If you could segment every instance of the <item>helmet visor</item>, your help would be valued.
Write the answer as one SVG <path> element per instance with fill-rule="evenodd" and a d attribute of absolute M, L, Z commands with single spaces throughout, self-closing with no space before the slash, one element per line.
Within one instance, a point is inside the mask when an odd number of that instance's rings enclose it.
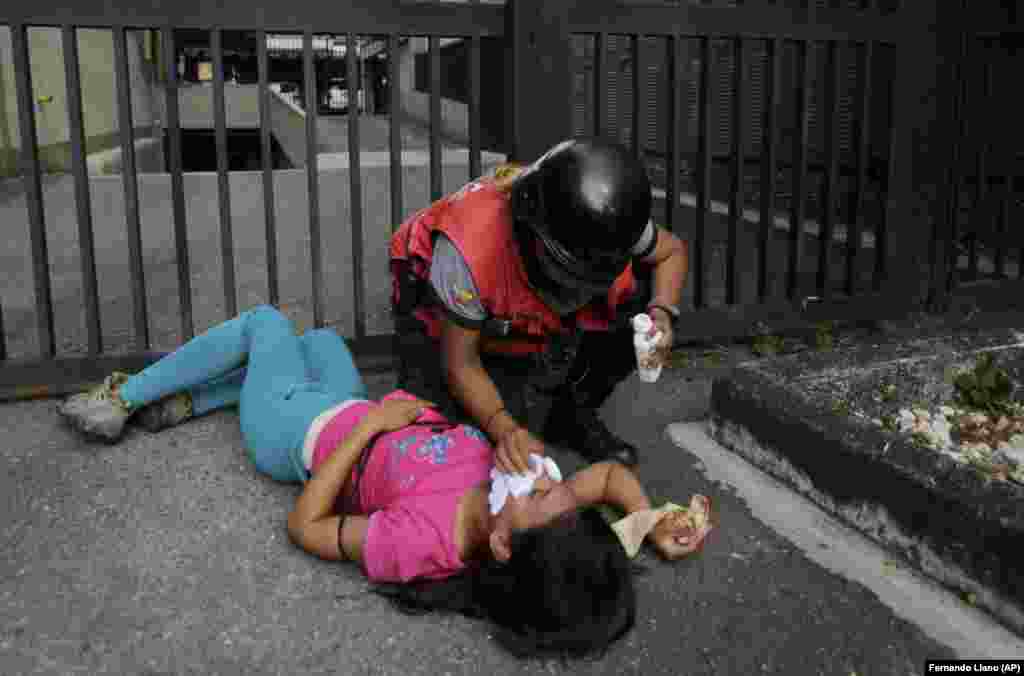
<path fill-rule="evenodd" d="M 537 255 L 545 273 L 561 286 L 586 290 L 595 295 L 607 293 L 618 277 L 626 268 L 630 259 L 596 249 L 572 252 L 547 235 L 544 230 L 539 230 L 538 239 L 541 244 Z"/>
<path fill-rule="evenodd" d="M 543 302 L 558 313 L 564 315 L 573 313 L 596 297 L 606 295 L 610 286 L 588 283 L 577 283 L 565 274 L 547 252 L 545 247 L 539 238 L 534 238 L 531 256 L 526 256 L 524 260 L 529 283 L 538 294 Z"/>

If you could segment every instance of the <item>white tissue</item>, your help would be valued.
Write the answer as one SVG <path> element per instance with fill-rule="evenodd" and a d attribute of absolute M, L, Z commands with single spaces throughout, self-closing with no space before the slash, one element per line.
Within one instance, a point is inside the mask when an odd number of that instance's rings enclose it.
<path fill-rule="evenodd" d="M 530 454 L 528 461 L 531 468 L 529 472 L 523 475 L 503 473 L 495 467 L 491 471 L 492 483 L 489 498 L 491 514 L 495 515 L 499 513 L 510 495 L 521 496 L 529 493 L 537 479 L 546 473 L 553 482 L 562 482 L 562 476 L 557 464 L 549 457 L 543 457 L 536 454 Z"/>

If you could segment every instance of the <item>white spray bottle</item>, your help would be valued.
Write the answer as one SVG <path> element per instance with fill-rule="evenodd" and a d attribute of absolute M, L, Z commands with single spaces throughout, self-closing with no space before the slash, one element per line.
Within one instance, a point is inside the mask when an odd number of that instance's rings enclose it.
<path fill-rule="evenodd" d="M 651 317 L 647 314 L 637 314 L 632 319 L 632 326 L 634 330 L 634 344 L 637 358 L 638 374 L 643 382 L 653 383 L 657 381 L 660 376 L 663 366 L 660 356 L 657 352 L 657 346 L 662 337 L 662 332 L 657 330 Z"/>

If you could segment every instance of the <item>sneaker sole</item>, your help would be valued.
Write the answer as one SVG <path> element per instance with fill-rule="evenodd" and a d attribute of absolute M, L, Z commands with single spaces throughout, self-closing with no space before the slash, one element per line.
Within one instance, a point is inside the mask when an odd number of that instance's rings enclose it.
<path fill-rule="evenodd" d="M 82 418 L 59 410 L 61 416 L 68 426 L 92 440 L 99 440 L 113 443 L 117 441 L 123 436 L 124 432 L 123 425 L 121 430 L 113 436 L 97 430 L 96 426 L 87 424 Z"/>

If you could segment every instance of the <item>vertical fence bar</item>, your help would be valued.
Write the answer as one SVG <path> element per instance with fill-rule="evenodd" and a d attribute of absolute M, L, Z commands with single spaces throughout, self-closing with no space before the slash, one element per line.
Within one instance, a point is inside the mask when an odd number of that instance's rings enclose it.
<path fill-rule="evenodd" d="M 1012 153 L 1003 152 L 1001 157 L 1006 158 L 1005 163 L 995 172 L 1002 175 L 1002 191 L 998 198 L 998 220 L 995 241 L 995 275 L 998 280 L 1007 280 L 1007 260 L 1008 246 L 1007 237 L 1010 233 L 1010 201 L 1013 197 L 1010 187 L 1010 175 L 1013 168 Z M 993 65 L 989 65 L 988 79 L 985 85 L 986 91 L 993 92 L 993 81 L 1000 82 L 1007 82 L 1005 75 Z M 991 124 L 989 133 L 1004 134 L 1008 131 L 1006 124 L 1007 118 L 1005 112 Z M 998 54 L 997 64 L 1000 68 L 1005 61 L 1006 52 Z M 990 92 L 988 99 L 992 97 Z"/>
<path fill-rule="evenodd" d="M 990 149 L 990 101 L 992 96 L 991 85 L 991 63 L 990 58 L 993 51 L 991 41 L 987 40 L 980 40 L 978 45 L 981 57 L 978 61 L 982 70 L 980 88 L 982 92 L 980 99 L 984 103 L 974 109 L 983 112 L 974 114 L 987 116 L 977 126 L 977 170 L 976 201 L 972 216 L 975 247 L 972 251 L 970 263 L 970 277 L 975 280 L 978 276 L 979 253 L 976 247 L 983 236 L 991 234 L 991 214 L 988 207 L 989 195 L 988 185 L 989 181 Z"/>
<path fill-rule="evenodd" d="M 347 33 L 346 64 L 349 106 L 347 115 L 348 121 L 349 174 L 350 180 L 350 217 L 352 232 L 354 323 L 356 340 L 361 342 L 366 335 L 365 306 L 365 285 L 363 265 L 363 250 L 364 246 L 361 177 L 358 92 L 359 77 L 357 59 L 357 38 L 353 33 Z M 352 102 L 357 102 L 354 108 Z"/>
<path fill-rule="evenodd" d="M 739 280 L 738 276 L 739 268 L 737 264 L 739 227 L 743 218 L 744 204 L 744 161 L 746 124 L 745 119 L 745 96 L 744 43 L 743 38 L 734 38 L 732 42 L 733 50 L 733 73 L 732 84 L 733 94 L 731 115 L 732 135 L 733 139 L 727 249 L 726 254 L 726 305 L 733 305 L 737 303 Z"/>
<path fill-rule="evenodd" d="M 691 248 L 693 261 L 694 297 L 694 309 L 703 309 L 706 305 L 704 275 L 704 258 L 706 223 L 711 200 L 712 122 L 711 98 L 712 60 L 711 38 L 707 36 L 699 37 L 701 52 L 701 71 L 699 83 L 699 107 L 698 152 L 696 177 L 697 199 L 697 209 L 694 239 L 695 246 Z"/>
<path fill-rule="evenodd" d="M 967 85 L 964 66 L 968 50 L 968 36 L 966 32 L 960 32 L 957 47 L 959 54 L 953 65 L 953 82 L 956 83 L 953 105 L 954 111 L 954 127 L 958 132 L 952 143 L 952 150 L 947 184 L 950 194 L 948 213 L 950 220 L 949 238 L 944 247 L 944 255 L 946 259 L 945 279 L 940 281 L 944 287 L 943 297 L 947 297 L 949 292 L 955 288 L 958 277 L 957 270 L 959 265 L 960 219 L 961 186 L 963 178 L 960 165 L 967 131 Z"/>
<path fill-rule="evenodd" d="M 149 350 L 150 344 L 147 317 L 147 303 L 144 272 L 134 141 L 134 123 L 131 99 L 131 91 L 125 33 L 125 28 L 116 26 L 113 30 L 114 46 L 115 77 L 118 105 L 118 122 L 123 163 L 121 171 L 125 198 L 126 222 L 132 292 L 134 332 L 137 350 Z"/>
<path fill-rule="evenodd" d="M 809 103 L 811 60 L 810 46 L 808 41 L 802 39 L 798 43 L 797 64 L 797 123 L 798 137 L 795 142 L 792 172 L 792 190 L 790 210 L 789 252 L 787 288 L 787 295 L 790 300 L 796 300 L 800 290 L 800 274 L 803 260 L 804 185 L 806 181 L 807 148 L 809 140 Z"/>
<path fill-rule="evenodd" d="M 237 314 L 237 299 L 233 247 L 233 232 L 231 214 L 229 171 L 227 148 L 226 112 L 224 89 L 224 75 L 222 41 L 222 29 L 215 28 L 210 31 L 211 48 L 213 59 L 214 81 L 213 94 L 219 214 L 220 222 L 221 248 L 226 318 L 234 318 Z"/>
<path fill-rule="evenodd" d="M 398 63 L 399 43 L 399 36 L 391 33 L 388 37 L 388 78 L 390 87 L 389 94 L 389 134 L 391 209 L 391 224 L 392 233 L 396 232 L 402 221 L 403 209 L 402 161 L 401 152 L 401 122 L 403 115 L 401 105 L 401 70 Z"/>
<path fill-rule="evenodd" d="M 67 91 L 67 108 L 72 156 L 72 167 L 75 189 L 76 212 L 78 227 L 88 347 L 88 354 L 98 354 L 103 350 L 99 311 L 98 290 L 96 271 L 90 188 L 85 158 L 86 154 L 78 50 L 75 26 L 65 24 L 62 28 L 62 43 Z"/>
<path fill-rule="evenodd" d="M 443 194 L 442 160 L 440 140 L 441 122 L 440 88 L 441 84 L 440 49 L 439 36 L 430 36 L 429 41 L 430 99 L 430 172 L 431 200 L 435 201 L 441 198 Z"/>
<path fill-rule="evenodd" d="M 167 131 L 169 150 L 169 164 L 171 179 L 171 189 L 179 294 L 179 307 L 182 325 L 182 343 L 190 340 L 194 335 L 191 286 L 182 167 L 182 147 L 178 93 L 179 85 L 176 52 L 173 27 L 163 27 L 162 32 L 162 42 L 164 49 L 166 70 L 165 107 L 167 114 Z"/>
<path fill-rule="evenodd" d="M 470 137 L 469 160 L 469 180 L 477 179 L 481 174 L 481 129 L 480 124 L 481 90 L 481 37 L 479 33 L 475 33 L 470 40 L 469 63 L 469 85 L 470 89 L 469 106 Z"/>
<path fill-rule="evenodd" d="M 972 280 L 977 278 L 977 267 L 979 228 L 977 217 L 979 213 L 978 206 L 981 195 L 981 180 L 980 172 L 984 158 L 981 152 L 980 143 L 975 145 L 976 141 L 968 146 L 974 154 L 975 176 L 975 183 L 973 191 L 973 203 L 967 214 L 968 221 L 966 230 L 968 234 L 968 267 L 965 278 Z M 966 93 L 964 123 L 966 131 L 961 138 L 966 142 L 969 137 L 973 140 L 978 139 L 977 123 L 978 98 L 976 84 L 972 81 L 976 74 L 975 66 L 980 62 L 977 56 L 977 43 L 969 47 L 967 65 L 971 68 L 970 75 L 965 82 Z"/>
<path fill-rule="evenodd" d="M 1008 166 L 1007 173 L 1007 191 L 1011 194 L 1007 197 L 1006 212 L 1006 217 L 1008 220 L 1011 216 L 1010 208 L 1011 206 L 1010 199 L 1016 192 L 1013 187 L 1018 183 L 1018 176 L 1014 173 L 1015 169 Z M 1017 259 L 1017 279 L 1024 279 L 1024 245 L 1018 246 Z M 1007 221 L 1004 232 L 1008 232 L 1009 225 Z"/>
<path fill-rule="evenodd" d="M 826 70 L 826 105 L 825 174 L 821 198 L 821 221 L 819 229 L 819 255 L 817 277 L 817 295 L 824 301 L 830 297 L 831 291 L 829 283 L 830 279 L 834 232 L 837 209 L 838 158 L 839 154 L 838 141 L 838 129 L 840 81 L 842 74 L 841 50 L 837 41 L 827 42 Z M 848 239 L 852 233 L 847 232 Z"/>
<path fill-rule="evenodd" d="M 37 331 L 41 357 L 49 358 L 55 355 L 55 338 L 51 282 L 45 224 L 45 217 L 33 99 L 33 91 L 27 26 L 19 23 L 10 25 L 21 148 L 20 154 L 22 178 L 26 195 L 36 308 Z"/>
<path fill-rule="evenodd" d="M 276 219 L 274 201 L 274 183 L 272 149 L 270 131 L 272 123 L 269 102 L 270 94 L 268 80 L 269 66 L 266 47 L 267 37 L 265 29 L 256 33 L 257 45 L 258 81 L 262 175 L 266 237 L 266 247 L 269 303 L 277 307 L 279 299 L 279 278 L 277 258 Z"/>
<path fill-rule="evenodd" d="M 998 228 L 995 265 L 997 277 L 1002 280 L 1009 279 L 1007 268 L 1011 229 L 1010 225 L 1012 201 L 1014 197 L 1012 176 L 1015 168 L 1012 150 L 1003 149 L 1001 166 L 999 170 L 1003 177 L 1002 191 L 999 200 Z M 988 91 L 993 92 L 996 82 L 1004 88 L 1011 80 L 1006 65 L 1015 63 L 1007 58 L 1011 48 L 1006 45 L 1000 45 L 1003 49 L 996 51 L 995 63 L 989 73 L 990 79 L 987 84 Z M 1004 109 L 993 125 L 991 133 L 1002 136 L 1010 131 L 1007 123 L 1011 119 Z M 1020 277 L 1024 261 L 1018 258 L 1018 277 Z M 1005 94 L 997 98 L 1008 100 Z"/>
<path fill-rule="evenodd" d="M 973 138 L 972 149 L 974 153 L 975 183 L 973 192 L 974 202 L 968 213 L 969 222 L 967 229 L 969 233 L 967 278 L 974 281 L 978 276 L 978 244 L 981 233 L 982 219 L 982 206 L 985 196 L 985 170 L 986 154 L 983 139 L 983 125 L 976 123 L 984 104 L 980 104 L 978 93 L 984 94 L 974 82 L 976 65 L 984 69 L 984 58 L 978 59 L 979 43 L 975 42 L 968 54 L 971 76 L 965 83 L 967 94 L 966 104 L 968 108 L 964 117 L 964 124 L 967 130 L 962 138 L 966 140 L 969 133 Z"/>
<path fill-rule="evenodd" d="M 853 208 L 854 212 L 850 220 L 847 246 L 846 295 L 853 296 L 857 288 L 857 265 L 866 215 L 867 171 L 870 160 L 870 121 L 873 97 L 872 65 L 874 61 L 874 41 L 866 41 L 861 47 L 860 72 L 858 98 L 860 102 L 856 167 Z"/>
<path fill-rule="evenodd" d="M 668 67 L 669 91 L 667 116 L 668 120 L 667 148 L 668 152 L 666 167 L 665 190 L 666 194 L 665 217 L 668 229 L 675 233 L 682 225 L 680 206 L 680 190 L 682 130 L 682 110 L 681 99 L 684 89 L 682 85 L 684 76 L 682 47 L 684 43 L 682 36 L 675 34 L 666 39 L 667 50 L 666 59 Z"/>
<path fill-rule="evenodd" d="M 631 35 L 630 40 L 630 45 L 632 68 L 631 74 L 633 98 L 632 97 L 631 135 L 633 150 L 638 158 L 643 159 L 643 143 L 641 137 L 640 117 L 641 113 L 641 60 L 640 35 Z"/>
<path fill-rule="evenodd" d="M 311 259 L 311 268 L 313 288 L 313 308 L 314 328 L 324 327 L 323 306 L 323 283 L 320 226 L 317 125 L 318 121 L 317 83 L 315 74 L 313 48 L 313 35 L 311 29 L 305 29 L 303 37 L 304 89 L 306 120 L 306 150 Z M 354 103 L 349 100 L 350 109 Z"/>
<path fill-rule="evenodd" d="M 779 101 L 779 82 L 780 78 L 782 45 L 779 37 L 766 40 L 766 62 L 764 88 L 766 99 L 762 115 L 763 142 L 761 158 L 761 171 L 760 222 L 758 244 L 758 274 L 757 289 L 759 303 L 764 303 L 768 296 L 768 269 L 769 261 L 768 250 L 772 231 L 774 224 L 778 135 L 776 129 L 776 113 Z"/>
<path fill-rule="evenodd" d="M 1010 169 L 1008 165 L 1003 180 L 1003 192 L 999 201 L 998 229 L 995 259 L 995 274 L 999 280 L 1008 279 L 1006 268 L 1007 261 L 1004 249 L 1009 229 L 1010 202 L 1012 198 Z"/>
<path fill-rule="evenodd" d="M 607 39 L 606 33 L 601 32 L 594 35 L 593 79 L 593 94 L 594 134 L 599 137 L 604 135 L 607 131 L 606 126 L 606 113 L 605 86 L 607 79 L 605 54 Z"/>
<path fill-rule="evenodd" d="M 885 192 L 879 196 L 882 201 L 882 208 L 879 215 L 879 221 L 875 229 L 875 264 L 873 274 L 873 290 L 879 292 L 883 290 L 883 286 L 886 276 L 890 273 L 888 262 L 890 239 L 888 228 L 890 220 L 889 193 L 897 183 L 896 172 L 901 169 L 895 160 L 897 150 L 898 138 L 890 121 L 888 144 L 888 154 L 889 160 L 885 180 Z M 887 97 L 888 103 L 887 120 L 895 120 L 895 78 L 889 78 L 887 85 Z M 910 198 L 900 194 L 899 200 L 905 200 Z"/>

